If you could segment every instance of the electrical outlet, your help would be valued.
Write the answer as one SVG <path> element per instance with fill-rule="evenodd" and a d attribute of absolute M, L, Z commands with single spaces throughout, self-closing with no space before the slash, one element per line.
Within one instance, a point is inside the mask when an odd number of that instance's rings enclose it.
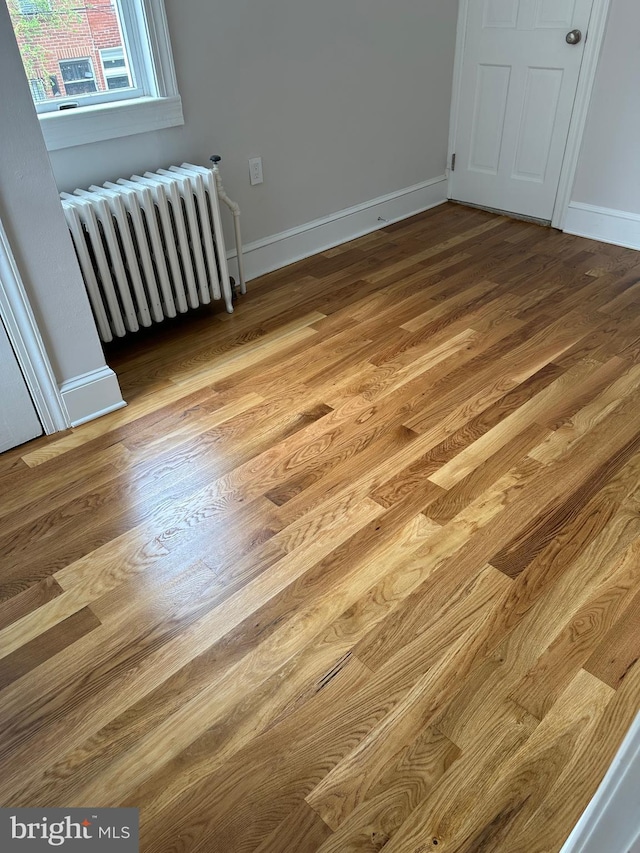
<path fill-rule="evenodd" d="M 255 185 L 262 184 L 264 180 L 263 175 L 262 158 L 259 157 L 249 159 L 250 181 L 251 185 Z"/>

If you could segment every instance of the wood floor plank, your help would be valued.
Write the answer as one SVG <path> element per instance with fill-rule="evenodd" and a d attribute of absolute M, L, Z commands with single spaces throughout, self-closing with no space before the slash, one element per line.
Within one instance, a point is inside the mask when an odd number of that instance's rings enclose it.
<path fill-rule="evenodd" d="M 513 702 L 495 703 L 493 720 L 480 737 L 476 738 L 442 777 L 439 784 L 435 785 L 404 821 L 387 846 L 394 845 L 397 851 L 414 850 L 428 844 L 427 849 L 432 849 L 440 844 L 444 834 L 428 836 L 424 831 L 429 822 L 438 815 L 440 828 L 445 824 L 456 820 L 456 812 L 462 812 L 457 819 L 473 813 L 473 809 L 460 809 L 460 804 L 477 800 L 479 791 L 484 792 L 484 780 L 498 775 L 501 768 L 535 732 L 538 722 Z M 434 838 L 439 844 L 433 844 Z"/>
<path fill-rule="evenodd" d="M 173 749 L 177 749 L 183 737 L 185 747 L 216 722 L 211 713 L 211 699 L 216 696 L 217 718 L 223 717 L 227 702 L 230 710 L 237 701 L 238 684 L 242 682 L 247 695 L 264 681 L 268 674 L 282 666 L 317 633 L 322 631 L 346 609 L 361 597 L 370 586 L 375 586 L 389 574 L 393 580 L 394 565 L 432 533 L 432 527 L 423 517 L 419 516 L 403 526 L 391 545 L 385 542 L 366 551 L 358 546 L 364 537 L 357 535 L 334 552 L 330 560 L 321 561 L 296 583 L 292 583 L 281 595 L 253 612 L 250 618 L 224 637 L 216 657 L 216 666 L 209 669 L 207 685 L 189 702 L 183 697 L 182 707 L 169 717 L 115 765 L 101 775 L 100 786 L 109 778 L 123 791 L 131 774 L 139 781 L 142 772 L 149 772 L 150 756 L 157 755 L 162 764 L 170 757 L 166 746 L 167 732 L 172 732 Z M 357 554 L 361 549 L 364 557 L 354 557 L 355 562 L 366 559 L 367 572 L 359 571 L 357 584 L 344 569 L 353 553 Z M 401 516 L 392 521 L 391 529 L 403 520 Z M 103 616 L 103 610 L 99 603 L 93 607 Z M 222 761 L 223 751 L 218 750 L 218 761 Z M 110 609 L 114 611 L 113 602 L 109 602 Z M 301 602 L 310 602 L 306 608 Z"/>
<path fill-rule="evenodd" d="M 157 501 L 144 510 L 143 520 L 150 530 L 146 537 L 148 542 L 161 535 L 164 542 L 210 517 L 235 511 L 249 498 L 256 497 L 278 479 L 281 471 L 288 467 L 280 447 L 270 449 L 247 463 L 231 469 L 230 473 L 214 478 L 205 469 L 203 481 L 211 484 L 202 489 L 197 489 L 198 479 L 188 479 L 189 469 L 181 472 L 178 492 L 171 482 L 175 466 L 164 467 L 150 466 L 145 473 L 154 480 L 164 476 L 169 477 L 170 500 Z M 310 467 L 314 457 L 324 449 L 324 435 L 333 425 L 353 416 L 353 409 L 348 407 L 345 411 L 333 412 L 316 429 L 314 424 L 285 440 L 282 445 L 291 445 L 291 456 L 302 466 Z M 121 509 L 116 499 L 116 517 L 106 519 L 112 526 L 111 538 L 115 540 L 123 529 L 131 525 L 130 515 Z M 78 537 L 60 542 L 61 554 L 59 560 L 78 560 L 88 548 L 74 547 L 78 541 Z M 139 536 L 134 528 L 130 531 L 134 549 L 138 551 L 145 539 L 144 526 L 140 525 Z M 87 518 L 96 547 L 102 543 L 105 533 Z M 52 556 L 41 546 L 42 573 L 46 572 Z M 327 436 L 328 443 L 340 444 L 341 430 L 336 430 Z M 239 493 L 243 482 L 250 483 L 254 494 Z M 17 549 L 25 548 L 24 540 L 14 537 Z M 313 453 L 300 453 L 310 443 L 315 448 Z M 135 490 L 135 484 L 129 484 L 127 488 Z M 14 563 L 19 566 L 19 560 L 15 556 Z M 362 409 L 369 405 L 363 400 Z M 275 458 L 280 459 L 274 467 Z M 264 476 L 258 476 L 261 469 Z"/>
<path fill-rule="evenodd" d="M 555 494 L 561 493 L 566 488 L 571 469 L 567 469 L 559 479 L 550 471 L 540 470 L 523 478 L 517 475 L 510 481 L 508 477 L 494 485 L 495 496 L 492 510 L 479 512 L 487 499 L 484 495 L 443 528 L 440 544 L 436 536 L 431 547 L 431 559 L 435 558 L 439 548 L 443 546 L 442 557 L 455 563 L 456 570 L 461 573 L 468 567 L 476 567 L 487 561 L 497 542 L 512 538 L 513 528 L 525 529 L 534 506 L 548 506 L 553 504 Z M 618 524 L 607 527 L 616 515 L 617 506 L 605 499 L 603 508 L 602 500 L 597 496 L 574 520 L 557 540 L 552 540 L 531 565 L 517 588 L 518 592 L 512 591 L 512 604 L 496 612 L 496 637 L 515 623 L 562 574 L 569 565 L 603 532 L 613 536 L 616 529 L 634 531 L 633 520 L 623 513 Z M 476 533 L 467 543 L 465 535 L 450 551 L 447 542 L 451 537 L 456 543 L 456 530 L 462 532 L 472 519 L 476 520 Z M 509 481 L 510 490 L 504 488 Z M 607 536 L 603 544 L 609 544 Z M 624 547 L 624 538 L 619 547 Z"/>
<path fill-rule="evenodd" d="M 399 700 L 417 673 L 428 668 L 427 660 L 414 656 L 420 653 L 417 647 L 412 657 L 398 670 L 398 661 L 394 661 L 370 683 L 344 697 L 339 716 L 327 719 L 324 715 L 318 716 L 311 702 L 308 711 L 312 715 L 306 729 L 296 730 L 296 738 L 292 740 L 291 720 L 285 720 L 283 724 L 264 736 L 265 742 L 259 753 L 258 765 L 254 764 L 255 774 L 252 781 L 264 794 L 266 790 L 279 791 L 290 805 L 293 791 L 302 791 L 303 795 L 317 784 L 319 778 L 344 752 L 354 748 L 367 731 Z M 211 800 L 211 792 L 215 789 L 216 812 L 230 794 L 236 800 L 234 776 L 242 762 L 242 754 L 238 753 L 232 761 L 211 777 L 199 780 L 199 784 L 190 788 L 190 798 L 175 803 L 171 810 L 180 820 L 189 821 L 192 810 L 199 808 L 198 803 L 204 797 Z M 233 832 L 240 849 L 251 849 L 258 822 L 273 825 L 275 815 L 262 809 L 261 803 L 253 798 L 251 808 L 252 823 L 243 822 L 242 810 L 249 807 L 248 802 L 233 814 L 224 807 L 225 820 L 234 825 Z M 286 737 L 289 751 L 302 752 L 306 757 L 304 764 L 307 781 L 301 786 L 299 777 L 294 771 L 297 761 L 285 766 L 277 764 L 277 754 L 282 737 Z M 210 811 L 207 819 L 216 823 L 216 816 Z M 149 828 L 156 836 L 161 827 Z M 464 647 L 460 644 L 461 654 Z"/>
<path fill-rule="evenodd" d="M 488 595 L 481 588 L 467 595 L 471 602 L 465 601 L 463 607 L 453 607 L 451 613 L 437 625 L 438 634 L 450 634 L 450 649 L 441 662 L 430 668 L 424 677 L 418 680 L 410 692 L 379 725 L 375 727 L 347 759 L 339 763 L 307 797 L 307 801 L 334 831 L 366 798 L 368 790 L 374 785 L 398 752 L 415 739 L 437 713 L 442 703 L 446 702 L 451 689 L 451 671 L 456 681 L 467 660 L 474 660 L 468 655 L 478 633 L 475 620 L 482 621 L 485 617 L 486 597 L 492 605 L 499 592 L 499 582 Z M 468 612 L 467 606 L 474 614 L 469 627 L 456 635 L 450 628 L 451 624 L 457 625 Z M 438 645 L 438 635 L 426 629 L 428 636 L 422 638 L 425 645 L 433 647 Z"/>
<path fill-rule="evenodd" d="M 132 613 L 88 636 L 91 654 L 83 657 L 84 669 L 91 671 L 91 678 L 84 678 L 71 653 L 49 668 L 44 664 L 29 684 L 22 680 L 19 689 L 8 688 L 3 691 L 1 712 L 4 739 L 1 747 L 5 766 L 13 769 L 4 780 L 7 785 L 28 775 L 32 762 L 24 759 L 30 750 L 37 750 L 40 764 L 45 766 L 57 757 L 63 742 L 58 721 L 60 696 L 67 711 L 64 734 L 67 743 L 90 735 L 102 726 L 116 713 L 143 696 L 187 662 L 193 656 L 205 650 L 264 602 L 291 583 L 306 567 L 295 552 L 277 564 L 278 569 L 261 575 L 228 599 L 218 591 L 205 571 L 199 585 L 192 589 L 189 580 L 177 603 L 170 598 L 166 599 L 171 618 L 152 610 L 146 618 L 157 626 L 155 631 L 140 631 Z M 372 502 L 363 504 L 352 502 L 351 506 L 332 510 L 332 517 L 317 520 L 324 537 L 316 536 L 307 559 L 319 559 L 381 512 L 381 508 Z M 119 655 L 117 667 L 105 681 L 102 669 L 97 667 L 96 653 L 107 659 L 127 644 L 127 636 L 122 629 L 127 624 L 134 640 L 127 654 Z M 25 743 L 22 732 L 29 719 L 40 731 L 37 742 Z M 69 691 L 69 684 L 82 679 L 84 701 L 79 704 Z M 133 666 L 141 653 L 146 662 L 144 667 Z M 111 696 L 111 702 L 104 703 L 103 689 Z M 104 634 L 109 635 L 110 643 L 105 642 Z M 120 685 L 114 695 L 114 684 Z"/>
<path fill-rule="evenodd" d="M 617 553 L 617 540 L 613 542 L 607 537 L 603 537 L 565 570 L 561 577 L 524 614 L 515 624 L 504 617 L 505 605 L 493 608 L 484 626 L 486 658 L 480 660 L 462 690 L 436 720 L 436 725 L 456 743 L 464 749 L 476 732 L 487 724 L 491 703 L 500 698 L 510 698 L 526 674 L 543 654 L 549 644 L 548 627 L 551 620 L 563 623 L 570 620 L 593 595 L 610 571 L 610 565 Z M 508 600 L 522 594 L 525 579 L 519 579 L 505 592 Z M 491 702 L 487 702 L 488 695 L 492 697 Z M 593 561 L 600 556 L 601 560 Z"/>
<path fill-rule="evenodd" d="M 156 787 L 150 784 L 135 792 L 123 802 L 138 802 L 142 808 L 141 833 L 145 847 L 161 850 L 175 837 L 166 817 L 185 827 L 190 824 L 194 829 L 191 839 L 192 848 L 222 853 L 234 845 L 239 850 L 253 850 L 285 820 L 304 800 L 304 794 L 325 772 L 324 768 L 355 745 L 359 740 L 358 724 L 366 729 L 388 705 L 388 697 L 374 704 L 360 702 L 357 711 L 344 703 L 345 695 L 360 695 L 370 682 L 371 673 L 353 657 L 329 684 L 301 708 L 294 723 L 289 719 L 273 729 L 256 737 L 251 745 L 252 755 L 251 803 L 247 799 L 247 786 L 238 779 L 244 780 L 247 757 L 246 747 L 216 772 L 189 788 L 189 796 L 176 804 L 167 801 Z M 307 755 L 293 779 L 291 772 L 293 764 L 280 760 L 284 751 L 291 756 Z M 331 733 L 326 732 L 324 725 L 318 731 L 318 720 L 324 721 L 331 717 Z M 276 799 L 265 793 L 278 790 Z M 156 811 L 155 804 L 162 805 L 162 811 Z M 194 814 L 202 818 L 194 823 Z M 211 802 L 214 789 L 215 804 Z"/>
<path fill-rule="evenodd" d="M 602 681 L 617 689 L 628 672 L 640 657 L 640 595 L 636 594 L 630 603 L 586 662 L 585 669 L 593 674 Z"/>
<path fill-rule="evenodd" d="M 625 398 L 637 388 L 640 381 L 640 365 L 634 365 L 622 377 L 580 410 L 571 418 L 570 422 L 559 427 L 550 437 L 529 453 L 530 456 L 545 464 L 551 463 L 566 453 L 595 426 L 623 402 Z"/>
<path fill-rule="evenodd" d="M 560 499 L 546 509 L 529 524 L 526 529 L 504 548 L 491 558 L 492 564 L 512 577 L 517 576 L 556 535 L 565 526 L 589 503 L 591 499 L 624 465 L 640 448 L 640 434 L 633 436 L 597 468 L 568 498 Z"/>
<path fill-rule="evenodd" d="M 610 630 L 635 603 L 629 592 L 637 586 L 640 572 L 638 561 L 638 542 L 633 542 L 614 562 L 608 575 L 596 589 L 593 595 L 566 624 L 510 696 L 540 720 L 548 712 L 570 679 L 581 667 L 586 668 L 587 661 L 591 661 L 594 648 L 599 648 Z M 611 684 L 611 679 L 597 677 L 616 688 L 618 683 Z"/>
<path fill-rule="evenodd" d="M 356 606 L 350 608 L 323 634 L 300 654 L 300 664 L 294 659 L 291 666 L 287 665 L 288 678 L 283 680 L 281 673 L 275 673 L 257 699 L 257 709 L 253 709 L 253 700 L 242 702 L 239 712 L 232 715 L 233 725 L 211 728 L 189 750 L 190 761 L 188 769 L 183 758 L 175 760 L 178 780 L 170 761 L 162 775 L 166 782 L 162 785 L 163 797 L 169 797 L 185 783 L 185 774 L 194 783 L 212 771 L 210 748 L 205 748 L 215 740 L 215 751 L 219 761 L 239 741 L 242 746 L 248 735 L 255 736 L 257 726 L 274 725 L 301 705 L 305 698 L 312 697 L 329 683 L 353 657 L 348 651 L 355 641 L 375 622 L 381 620 L 397 598 L 402 596 L 405 582 L 401 565 L 367 593 Z M 166 706 L 165 697 L 174 695 L 177 708 L 192 694 L 199 667 L 202 679 L 210 689 L 211 676 L 206 658 L 218 659 L 219 655 L 214 646 L 202 656 L 201 665 L 196 660 L 189 665 L 184 676 L 177 673 L 175 693 L 168 683 L 156 692 Z M 140 704 L 141 722 L 146 726 L 151 725 L 149 718 L 149 702 Z M 97 740 L 94 749 L 104 749 L 113 738 L 108 739 L 105 731 L 105 736 Z M 268 618 L 276 630 L 279 620 L 272 613 Z M 413 536 L 419 533 L 422 523 L 416 528 L 412 525 L 408 532 Z M 78 751 L 79 758 L 84 760 L 88 749 L 84 747 Z M 317 567 L 324 577 L 330 565 Z M 311 678 L 309 688 L 304 686 L 305 680 Z M 258 635 L 265 633 L 257 624 Z M 130 744 L 129 740 L 122 744 L 123 749 Z M 43 794 L 41 789 L 37 795 L 42 800 Z M 336 561 L 335 570 L 343 564 Z M 131 714 L 127 711 L 127 719 L 131 721 Z M 140 762 L 133 762 L 134 769 Z M 123 780 L 117 776 L 120 786 Z"/>
<path fill-rule="evenodd" d="M 461 751 L 447 738 L 432 727 L 426 727 L 412 742 L 400 749 L 384 772 L 380 774 L 374 785 L 362 795 L 362 802 L 339 826 L 330 838 L 319 849 L 319 853 L 341 853 L 346 850 L 356 850 L 362 853 L 376 853 L 391 839 L 411 813 L 460 755 Z"/>
<path fill-rule="evenodd" d="M 426 370 L 406 385 L 410 387 L 420 380 L 422 387 L 429 386 L 433 395 L 433 402 L 442 396 L 444 402 L 449 399 L 447 394 L 466 367 L 487 359 L 488 354 L 493 352 L 514 335 L 522 334 L 523 323 L 508 317 L 494 328 L 484 329 L 485 323 L 470 315 L 455 326 L 469 327 L 473 324 L 474 328 L 462 330 L 482 333 L 470 336 L 470 340 L 453 354 Z M 356 380 L 350 373 L 334 381 L 325 392 L 325 397 L 332 405 L 337 406 L 356 396 L 363 396 L 372 401 L 385 397 L 388 390 L 389 369 L 383 367 L 379 368 L 367 361 L 360 364 Z M 477 377 L 476 384 L 480 383 L 485 374 L 481 374 Z M 450 327 L 448 331 L 451 333 L 455 330 Z M 440 333 L 440 339 L 446 331 Z"/>
<path fill-rule="evenodd" d="M 416 487 L 421 486 L 428 477 L 452 459 L 460 452 L 480 438 L 516 410 L 527 400 L 556 379 L 563 372 L 554 365 L 549 365 L 507 393 L 496 402 L 449 436 L 442 442 L 419 459 L 386 481 L 382 486 L 371 493 L 372 497 L 385 505 L 389 505 Z"/>
<path fill-rule="evenodd" d="M 314 336 L 315 330 L 309 330 L 309 326 L 320 317 L 317 313 L 309 315 L 298 322 L 292 330 L 287 329 L 281 330 L 266 340 L 262 340 L 243 354 L 230 361 L 222 357 L 220 370 L 214 374 L 206 366 L 176 378 L 174 384 L 148 398 L 143 398 L 130 406 L 103 418 L 90 423 L 38 450 L 29 451 L 22 457 L 28 466 L 34 467 L 43 463 L 134 420 L 163 404 L 170 403 L 192 391 L 210 385 L 222 376 L 227 376 L 242 369 L 248 361 L 260 361 L 263 349 L 268 351 L 272 348 L 287 348 L 300 339 L 305 339 Z"/>
<path fill-rule="evenodd" d="M 87 482 L 97 485 L 115 476 L 131 464 L 131 453 L 120 443 L 116 443 L 103 450 L 97 451 L 84 461 L 76 460 L 73 466 L 63 465 L 49 466 L 46 471 L 42 468 L 38 479 L 30 478 L 29 489 L 20 488 L 28 474 L 26 465 L 24 472 L 17 472 L 3 479 L 0 512 L 3 534 L 18 526 L 37 519 L 43 511 L 49 511 L 72 499 L 79 493 L 86 491 Z M 13 515 L 15 522 L 10 519 Z"/>
<path fill-rule="evenodd" d="M 574 680 L 545 719 L 535 730 L 519 750 L 500 767 L 498 781 L 491 785 L 491 779 L 483 781 L 483 797 L 477 799 L 475 809 L 460 809 L 460 794 L 441 811 L 428 803 L 422 803 L 405 823 L 388 847 L 390 852 L 410 849 L 426 837 L 460 853 L 474 853 L 479 850 L 495 853 L 504 849 L 515 826 L 527 819 L 542 802 L 544 795 L 568 766 L 579 760 L 582 748 L 603 716 L 614 691 L 586 673 L 581 673 Z"/>
<path fill-rule="evenodd" d="M 507 632 L 521 624 L 528 614 L 551 594 L 559 583 L 570 582 L 575 573 L 582 574 L 585 584 L 593 566 L 606 571 L 613 560 L 640 535 L 640 519 L 635 512 L 613 507 L 604 507 L 599 498 L 586 508 L 583 517 L 578 520 L 555 541 L 549 544 L 516 580 L 508 593 L 508 602 L 502 611 L 494 611 L 491 618 L 494 623 L 490 632 L 487 648 L 495 648 Z M 545 649 L 543 644 L 534 660 L 530 661 L 528 668 L 532 666 Z M 551 639 L 547 633 L 544 640 Z"/>
<path fill-rule="evenodd" d="M 559 400 L 565 401 L 568 394 L 567 389 L 582 381 L 590 371 L 590 365 L 580 365 L 579 369 L 561 374 L 555 381 L 524 403 L 514 412 L 463 451 L 458 454 L 448 463 L 433 474 L 429 479 L 444 488 L 449 489 L 474 471 L 476 467 L 498 451 L 514 437 L 533 423 L 544 422 L 546 412 L 557 404 Z"/>
<path fill-rule="evenodd" d="M 288 853 L 293 850 L 303 853 L 316 853 L 321 847 L 323 843 L 331 834 L 331 830 L 304 800 L 256 849 L 254 853 Z"/>
<path fill-rule="evenodd" d="M 222 727 L 214 727 L 195 740 L 187 754 L 163 763 L 162 772 L 151 778 L 158 807 L 162 811 L 165 801 L 171 802 L 172 794 L 190 779 L 206 776 L 211 770 L 211 749 L 224 760 L 246 745 L 247 741 L 295 711 L 339 676 L 344 668 L 357 663 L 348 651 L 349 630 L 337 630 L 333 627 L 317 638 L 288 664 L 269 678 L 262 687 L 241 701 Z M 195 657 L 155 689 L 108 722 L 103 728 L 50 767 L 43 776 L 34 778 L 11 798 L 16 802 L 56 803 L 63 797 L 70 802 L 83 802 L 83 791 L 91 784 L 99 785 L 102 770 L 109 767 L 184 704 L 196 696 L 210 681 L 211 665 L 216 663 L 218 646 L 214 646 Z M 340 619 L 338 625 L 365 624 L 370 612 L 362 608 L 353 618 Z M 158 777 L 169 780 L 169 784 L 158 787 Z M 361 666 L 361 671 L 369 677 L 370 671 Z"/>
<path fill-rule="evenodd" d="M 581 752 L 581 772 L 563 773 L 551 791 L 547 792 L 540 806 L 527 823 L 508 842 L 508 853 L 545 853 L 550 850 L 560 850 L 566 838 L 566 827 L 574 826 L 596 791 L 636 715 L 640 696 L 640 669 L 637 665 L 630 670 L 627 679 L 609 702 L 587 746 Z"/>
<path fill-rule="evenodd" d="M 481 495 L 490 485 L 523 460 L 528 450 L 539 443 L 549 433 L 546 428 L 534 423 L 511 439 L 506 445 L 495 452 L 476 468 L 448 489 L 447 493 L 425 507 L 425 514 L 430 518 L 441 523 L 448 522 L 477 497 Z M 443 469 L 436 470 L 436 475 Z"/>
<path fill-rule="evenodd" d="M 0 691 L 23 676 L 37 669 L 39 665 L 53 657 L 60 651 L 72 646 L 76 642 L 101 624 L 100 620 L 93 611 L 88 608 L 83 608 L 29 642 L 21 646 L 10 654 L 2 658 L 0 662 Z"/>
<path fill-rule="evenodd" d="M 558 853 L 613 757 L 640 703 L 640 426 L 640 325 L 637 252 L 455 204 L 446 204 L 254 280 L 232 316 L 212 305 L 106 346 L 107 360 L 119 376 L 128 407 L 78 428 L 35 441 L 0 457 L 0 798 L 10 806 L 139 806 L 144 853 L 310 853 L 447 850 L 458 853 Z"/>
<path fill-rule="evenodd" d="M 8 599 L 0 604 L 0 632 L 22 618 L 36 611 L 48 602 L 56 598 L 63 593 L 63 589 L 55 579 L 51 576 L 42 581 L 29 587 L 21 593 Z"/>

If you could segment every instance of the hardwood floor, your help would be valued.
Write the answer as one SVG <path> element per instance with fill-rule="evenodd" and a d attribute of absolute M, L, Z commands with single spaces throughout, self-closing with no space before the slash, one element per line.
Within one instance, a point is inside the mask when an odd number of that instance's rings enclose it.
<path fill-rule="evenodd" d="M 449 204 L 255 281 L 233 317 L 206 311 L 110 351 L 129 407 L 65 434 L 39 440 L 0 456 L 0 728 L 0 801 L 11 806 L 140 806 L 144 853 L 426 853 L 556 853 L 594 793 L 640 705 L 640 254 Z"/>

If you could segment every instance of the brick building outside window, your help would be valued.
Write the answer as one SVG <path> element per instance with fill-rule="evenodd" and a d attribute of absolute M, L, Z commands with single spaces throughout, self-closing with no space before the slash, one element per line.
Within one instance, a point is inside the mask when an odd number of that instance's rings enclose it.
<path fill-rule="evenodd" d="M 110 0 L 8 0 L 8 6 L 34 102 L 41 107 L 77 100 L 87 96 L 118 89 L 128 89 L 135 86 L 125 48 L 117 5 Z"/>

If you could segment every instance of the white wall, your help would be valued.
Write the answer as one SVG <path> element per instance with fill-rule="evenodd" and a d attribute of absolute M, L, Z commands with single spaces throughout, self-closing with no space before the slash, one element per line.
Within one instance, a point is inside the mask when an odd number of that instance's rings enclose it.
<path fill-rule="evenodd" d="M 228 192 L 241 204 L 244 240 L 251 242 L 444 174 L 445 169 L 457 7 L 455 0 L 275 0 L 187 0 L 165 0 L 186 126 L 53 152 L 51 158 L 59 188 L 66 190 L 185 160 L 206 164 L 211 153 L 223 154 L 223 176 Z M 260 187 L 249 187 L 247 158 L 262 155 L 266 182 Z"/>
<path fill-rule="evenodd" d="M 0 124 L 0 217 L 5 229 L 51 362 L 55 376 L 61 386 L 76 380 L 78 376 L 101 370 L 107 389 L 106 406 L 115 406 L 121 400 L 117 383 L 104 369 L 105 362 L 79 269 L 58 196 L 57 190 L 5 4 L 0 2 L 0 103 L 3 109 Z M 76 382 L 69 401 L 72 421 L 91 416 L 82 403 L 74 408 L 81 383 Z"/>
<path fill-rule="evenodd" d="M 612 0 L 607 30 L 599 65 L 573 193 L 574 202 L 640 215 L 640 157 L 638 153 L 638 141 L 640 137 L 640 3 L 636 0 Z"/>

